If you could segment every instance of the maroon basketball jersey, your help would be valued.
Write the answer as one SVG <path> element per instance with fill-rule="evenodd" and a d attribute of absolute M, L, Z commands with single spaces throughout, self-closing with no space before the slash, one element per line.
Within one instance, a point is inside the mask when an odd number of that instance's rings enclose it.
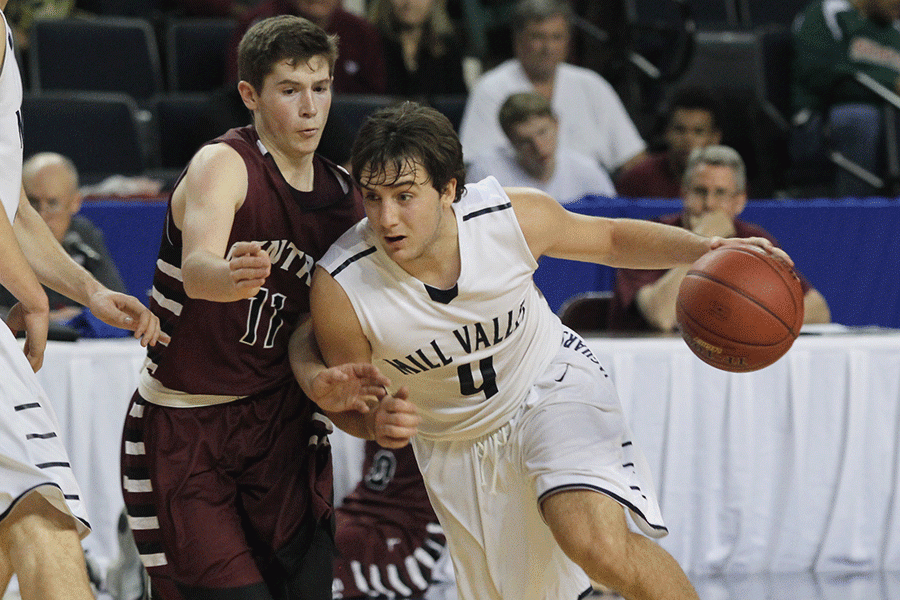
<path fill-rule="evenodd" d="M 346 172 L 318 155 L 314 159 L 314 189 L 309 192 L 298 191 L 287 183 L 271 156 L 265 152 L 254 128 L 250 126 L 231 130 L 209 143 L 227 143 L 242 156 L 248 172 L 248 189 L 244 203 L 236 212 L 228 245 L 241 241 L 260 241 L 272 258 L 271 274 L 255 298 L 226 303 L 187 298 L 180 274 L 182 255 L 182 232 L 174 225 L 170 202 L 154 279 L 150 308 L 160 319 L 163 330 L 171 336 L 171 343 L 147 348 L 151 374 L 167 388 L 193 394 L 233 395 L 246 396 L 275 387 L 293 377 L 288 360 L 288 340 L 302 314 L 309 312 L 309 285 L 315 263 L 336 239 L 363 216 L 361 195 Z"/>

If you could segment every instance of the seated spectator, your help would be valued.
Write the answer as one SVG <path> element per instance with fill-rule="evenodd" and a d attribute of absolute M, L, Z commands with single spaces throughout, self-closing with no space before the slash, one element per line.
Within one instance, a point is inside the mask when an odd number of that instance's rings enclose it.
<path fill-rule="evenodd" d="M 375 26 L 363 18 L 344 10 L 340 5 L 342 0 L 264 0 L 248 11 L 241 17 L 233 35 L 226 72 L 226 81 L 230 83 L 237 82 L 237 47 L 244 34 L 252 24 L 264 18 L 284 14 L 304 17 L 323 28 L 329 34 L 337 35 L 339 39 L 339 54 L 334 69 L 333 92 L 337 94 L 382 94 L 387 93 L 384 56 L 381 37 Z"/>
<path fill-rule="evenodd" d="M 681 184 L 689 155 L 696 148 L 719 143 L 721 139 L 720 112 L 718 102 L 708 91 L 698 88 L 685 88 L 676 92 L 670 104 L 664 134 L 666 145 L 664 150 L 650 154 L 641 162 L 621 174 L 616 183 L 616 189 L 620 196 L 631 198 L 678 198 L 681 194 Z"/>
<path fill-rule="evenodd" d="M 57 240 L 74 260 L 85 268 L 101 283 L 109 289 L 120 292 L 126 292 L 125 284 L 105 244 L 102 232 L 86 218 L 76 214 L 80 210 L 82 197 L 79 191 L 77 170 L 71 160 L 59 154 L 45 152 L 34 155 L 23 163 L 23 188 L 30 202 L 45 221 Z M 45 287 L 49 302 L 51 322 L 59 324 L 66 323 L 84 313 L 84 307 L 67 297 Z M 5 309 L 11 308 L 17 301 L 6 289 L 0 287 L 0 305 Z"/>
<path fill-rule="evenodd" d="M 369 18 L 377 27 L 383 37 L 387 78 L 387 89 L 391 94 L 412 98 L 423 98 L 436 94 L 454 95 L 467 93 L 463 72 L 463 44 L 446 10 L 446 0 L 374 0 L 369 8 Z"/>
<path fill-rule="evenodd" d="M 575 201 L 587 195 L 615 196 L 615 190 L 608 174 L 591 157 L 567 148 L 560 147 L 557 142 L 559 126 L 548 99 L 536 93 L 524 92 L 511 95 L 500 108 L 499 119 L 501 127 L 512 146 L 512 150 L 500 147 L 493 152 L 481 154 L 472 159 L 467 178 L 469 182 L 478 181 L 493 174 L 503 186 L 533 187 L 543 190 L 564 204 Z"/>
<path fill-rule="evenodd" d="M 461 124 L 460 135 L 465 155 L 470 158 L 509 144 L 499 125 L 498 116 L 501 104 L 513 93 L 534 91 L 549 99 L 559 122 L 561 147 L 568 147 L 591 156 L 609 173 L 627 169 L 644 159 L 645 144 L 612 86 L 596 72 L 566 63 L 571 38 L 570 25 L 572 10 L 567 0 L 520 0 L 514 8 L 512 20 L 514 57 L 485 73 L 478 79 L 469 97 Z"/>
<path fill-rule="evenodd" d="M 375 441 L 366 441 L 363 468 L 363 478 L 336 511 L 336 544 L 338 552 L 334 565 L 333 598 L 421 598 L 439 573 L 435 569 L 436 563 L 445 550 L 446 539 L 432 508 L 410 444 L 395 450 L 381 448 Z"/>
<path fill-rule="evenodd" d="M 694 150 L 689 159 L 682 188 L 683 208 L 681 214 L 659 217 L 660 222 L 683 227 L 703 236 L 738 237 L 765 237 L 777 245 L 776 240 L 760 226 L 736 219 L 747 203 L 745 167 L 740 155 L 730 147 L 714 145 Z M 675 303 L 679 287 L 690 267 L 680 267 L 669 270 L 641 270 L 621 269 L 617 271 L 613 297 L 610 306 L 608 325 L 610 330 L 671 332 L 676 328 Z M 804 296 L 804 323 L 830 323 L 830 312 L 825 298 L 800 275 Z"/>
<path fill-rule="evenodd" d="M 878 176 L 884 176 L 883 127 L 881 101 L 852 77 L 854 73 L 864 73 L 892 91 L 900 93 L 900 34 L 895 23 L 900 15 L 900 0 L 853 0 L 847 1 L 815 0 L 799 15 L 794 27 L 794 46 L 791 89 L 791 105 L 795 127 L 791 142 L 792 160 L 805 162 L 825 153 L 825 141 L 827 136 L 830 148 Z M 842 169 L 838 169 L 834 193 L 838 196 L 866 196 L 881 192 Z"/>

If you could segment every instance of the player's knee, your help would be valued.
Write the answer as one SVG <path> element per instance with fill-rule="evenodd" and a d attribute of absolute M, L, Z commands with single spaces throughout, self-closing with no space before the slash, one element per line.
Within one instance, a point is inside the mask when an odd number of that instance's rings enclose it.
<path fill-rule="evenodd" d="M 75 544 L 79 550 L 77 529 L 71 517 L 63 514 L 38 493 L 32 493 L 20 501 L 4 521 L 3 532 L 4 543 L 8 545 L 12 552 L 29 552 L 35 549 L 58 545 Z"/>
<path fill-rule="evenodd" d="M 600 494 L 589 492 L 577 492 L 569 496 L 552 497 L 545 502 L 544 512 L 556 540 L 567 556 L 597 580 L 608 585 L 617 583 L 623 579 L 623 570 L 628 563 L 633 533 L 626 526 L 620 505 Z"/>

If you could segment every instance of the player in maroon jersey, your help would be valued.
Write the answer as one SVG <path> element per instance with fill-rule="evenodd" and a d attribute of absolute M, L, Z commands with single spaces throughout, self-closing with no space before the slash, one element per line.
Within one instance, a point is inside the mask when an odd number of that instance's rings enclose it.
<path fill-rule="evenodd" d="M 330 599 L 333 538 L 331 457 L 326 435 L 332 425 L 319 409 L 335 412 L 352 408 L 367 411 L 365 399 L 383 395 L 387 380 L 371 367 L 347 365 L 327 370 L 316 364 L 295 376 L 287 354 L 290 337 L 307 325 L 310 275 L 315 261 L 362 213 L 359 193 L 345 171 L 315 154 L 330 107 L 336 40 L 305 19 L 285 16 L 260 21 L 245 34 L 239 49 L 240 95 L 254 117 L 251 126 L 231 130 L 199 149 L 171 192 L 150 304 L 171 340 L 165 347 L 151 350 L 126 418 L 122 448 L 122 481 L 129 522 L 157 598 L 264 600 L 285 598 Z M 372 412 L 376 428 L 392 421 L 387 408 L 405 401 L 387 396 Z M 400 427 L 415 427 L 414 420 L 400 415 Z"/>

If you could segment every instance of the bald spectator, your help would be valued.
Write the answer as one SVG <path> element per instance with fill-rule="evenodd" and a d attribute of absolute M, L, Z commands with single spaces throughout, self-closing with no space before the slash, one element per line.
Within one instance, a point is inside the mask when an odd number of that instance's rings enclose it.
<path fill-rule="evenodd" d="M 23 164 L 23 187 L 29 201 L 45 221 L 56 239 L 74 260 L 90 272 L 98 281 L 111 290 L 125 292 L 125 284 L 105 244 L 102 232 L 86 218 L 77 214 L 81 207 L 82 197 L 79 191 L 79 180 L 76 168 L 70 159 L 57 153 L 44 152 L 33 155 Z M 51 322 L 63 323 L 81 314 L 84 307 L 65 296 L 45 287 L 49 301 Z M 17 300 L 5 289 L 0 287 L 0 305 L 6 309 L 14 305 Z"/>

